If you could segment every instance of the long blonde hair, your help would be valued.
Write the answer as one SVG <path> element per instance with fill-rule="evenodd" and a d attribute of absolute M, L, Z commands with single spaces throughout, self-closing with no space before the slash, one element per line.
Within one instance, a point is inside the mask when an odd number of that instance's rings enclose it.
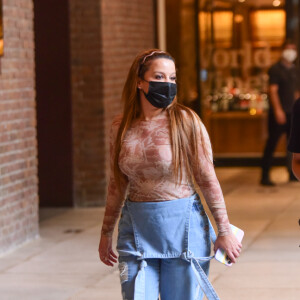
<path fill-rule="evenodd" d="M 170 124 L 172 151 L 172 158 L 174 166 L 173 170 L 176 182 L 181 183 L 183 176 L 183 171 L 185 168 L 188 179 L 195 184 L 193 173 L 193 166 L 199 167 L 198 146 L 198 141 L 199 137 L 197 133 L 197 125 L 201 129 L 199 116 L 191 109 L 178 103 L 176 96 L 172 103 L 166 109 L 169 116 Z M 121 187 L 121 183 L 125 178 L 119 167 L 118 161 L 123 140 L 127 131 L 130 127 L 134 119 L 140 117 L 141 109 L 138 85 L 138 78 L 142 79 L 149 68 L 152 61 L 159 58 L 166 58 L 171 60 L 175 63 L 174 58 L 167 52 L 156 49 L 151 49 L 139 53 L 134 60 L 129 71 L 122 93 L 122 99 L 124 103 L 123 114 L 120 126 L 116 137 L 114 159 L 114 176 L 119 188 Z M 205 146 L 204 138 L 201 131 L 201 143 L 206 159 L 210 160 L 208 152 Z M 184 111 L 186 116 L 182 115 Z"/>

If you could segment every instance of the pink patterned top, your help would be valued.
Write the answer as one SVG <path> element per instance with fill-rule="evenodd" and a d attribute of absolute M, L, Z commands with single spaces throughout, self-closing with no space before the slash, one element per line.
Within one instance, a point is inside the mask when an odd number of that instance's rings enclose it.
<path fill-rule="evenodd" d="M 161 113 L 148 121 L 142 120 L 135 120 L 130 128 L 126 133 L 122 146 L 119 158 L 119 165 L 121 170 L 126 176 L 126 182 L 122 187 L 121 192 L 117 187 L 113 173 L 113 157 L 115 146 L 115 139 L 121 122 L 122 116 L 117 116 L 113 121 L 110 134 L 110 159 L 111 173 L 108 188 L 108 193 L 106 203 L 106 207 L 102 229 L 102 235 L 111 236 L 119 216 L 127 192 L 131 201 L 163 201 L 187 197 L 191 196 L 195 191 L 194 187 L 187 179 L 185 172 L 183 172 L 183 179 L 180 185 L 175 186 L 175 180 L 172 170 L 172 158 L 169 123 L 169 118 L 166 110 Z M 194 170 L 195 179 L 203 194 L 217 224 L 219 235 L 225 235 L 229 234 L 230 230 L 228 217 L 222 191 L 215 173 L 214 166 L 205 158 L 203 150 L 200 143 L 199 148 L 199 154 L 201 167 Z M 212 154 L 210 140 L 204 125 L 201 123 L 201 130 L 204 135 L 205 145 L 212 159 Z"/>

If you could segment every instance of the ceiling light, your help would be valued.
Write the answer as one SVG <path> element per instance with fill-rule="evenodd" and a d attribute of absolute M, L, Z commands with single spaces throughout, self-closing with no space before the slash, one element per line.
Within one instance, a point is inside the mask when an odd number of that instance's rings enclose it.
<path fill-rule="evenodd" d="M 242 15 L 238 14 L 234 16 L 234 21 L 237 23 L 241 23 L 243 20 L 244 19 Z"/>
<path fill-rule="evenodd" d="M 280 0 L 274 0 L 273 2 L 273 6 L 276 7 L 280 6 L 281 2 Z"/>
<path fill-rule="evenodd" d="M 246 1 L 247 0 L 238 0 L 238 2 L 242 3 Z"/>

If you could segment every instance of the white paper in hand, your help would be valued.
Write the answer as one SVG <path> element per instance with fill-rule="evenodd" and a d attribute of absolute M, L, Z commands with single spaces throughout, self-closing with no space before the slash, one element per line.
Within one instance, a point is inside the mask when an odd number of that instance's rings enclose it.
<path fill-rule="evenodd" d="M 219 248 L 216 253 L 215 255 L 215 259 L 224 264 L 227 266 L 231 266 L 232 264 L 231 260 L 229 258 L 226 253 L 223 249 Z M 230 224 L 233 234 L 234 234 L 239 242 L 241 242 L 243 238 L 244 234 L 244 231 L 231 224 Z"/>

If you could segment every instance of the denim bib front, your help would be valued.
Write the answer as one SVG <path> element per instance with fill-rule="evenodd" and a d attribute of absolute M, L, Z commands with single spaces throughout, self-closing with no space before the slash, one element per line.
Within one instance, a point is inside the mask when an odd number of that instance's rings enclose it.
<path fill-rule="evenodd" d="M 133 202 L 127 199 L 122 209 L 121 217 L 118 228 L 118 233 L 117 250 L 120 256 L 125 255 L 135 255 L 140 262 L 140 269 L 135 279 L 135 300 L 144 300 L 144 285 L 145 279 L 144 268 L 148 265 L 145 259 L 152 258 L 181 258 L 190 263 L 200 286 L 209 300 L 215 300 L 219 299 L 200 264 L 199 261 L 208 261 L 215 256 L 210 256 L 211 244 L 211 240 L 215 243 L 216 236 L 213 228 L 205 212 L 198 195 L 194 193 L 191 197 L 159 202 Z"/>

